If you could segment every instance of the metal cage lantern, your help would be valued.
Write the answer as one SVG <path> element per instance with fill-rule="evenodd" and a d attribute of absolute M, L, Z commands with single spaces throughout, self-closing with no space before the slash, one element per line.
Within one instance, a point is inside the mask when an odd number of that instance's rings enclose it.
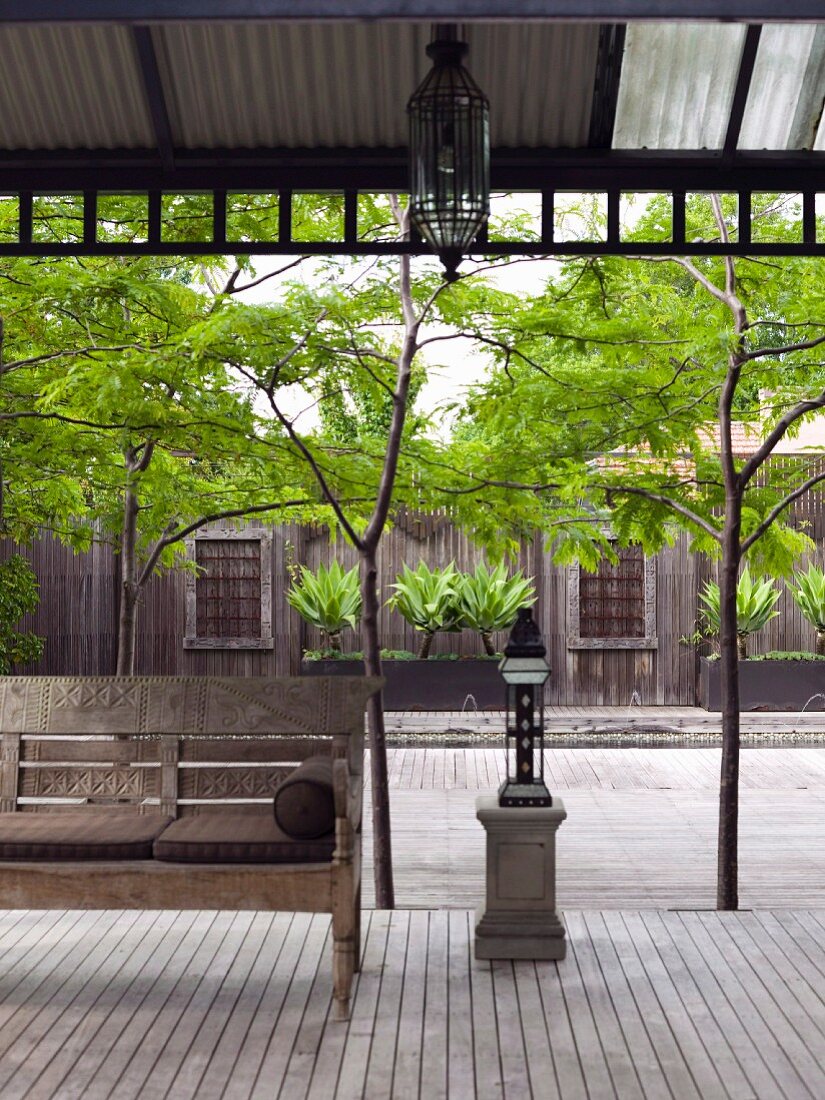
<path fill-rule="evenodd" d="M 486 224 L 490 211 L 489 154 L 489 102 L 460 62 L 468 47 L 458 37 L 456 24 L 436 25 L 427 53 L 433 59 L 433 68 L 409 100 L 411 181 L 410 188 L 410 216 L 416 229 L 438 254 L 444 266 L 447 282 L 456 281 L 458 264 L 469 246 Z"/>
<path fill-rule="evenodd" d="M 543 639 L 529 607 L 521 607 L 499 667 L 506 686 L 507 777 L 499 790 L 499 805 L 544 807 L 552 805 L 552 798 L 544 782 L 543 742 L 544 738 L 543 687 L 550 673 Z"/>

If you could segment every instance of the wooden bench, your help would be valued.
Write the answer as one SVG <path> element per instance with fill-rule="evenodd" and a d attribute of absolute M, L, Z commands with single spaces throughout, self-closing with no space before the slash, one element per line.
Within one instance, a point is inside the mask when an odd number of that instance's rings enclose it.
<path fill-rule="evenodd" d="M 96 678 L 0 677 L 0 732 L 3 736 L 0 775 L 0 908 L 228 909 L 327 912 L 332 914 L 334 996 L 337 1016 L 347 1016 L 352 977 L 360 958 L 361 823 L 365 703 L 381 682 L 361 677 L 265 678 L 156 677 Z M 332 755 L 335 832 L 299 848 L 289 848 L 274 823 L 273 798 L 277 786 L 301 761 L 318 754 Z M 199 843 L 186 849 L 186 835 L 165 859 L 157 846 L 166 829 L 199 834 Z M 275 836 L 279 862 L 261 861 L 261 843 Z"/>

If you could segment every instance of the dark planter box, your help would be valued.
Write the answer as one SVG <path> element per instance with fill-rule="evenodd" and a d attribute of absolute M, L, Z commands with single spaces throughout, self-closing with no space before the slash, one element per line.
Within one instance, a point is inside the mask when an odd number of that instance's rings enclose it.
<path fill-rule="evenodd" d="M 825 661 L 781 660 L 746 661 L 739 662 L 740 706 L 741 711 L 787 711 L 800 712 L 810 700 L 809 711 L 825 711 L 825 700 L 811 698 L 825 691 Z M 703 657 L 700 661 L 699 692 L 699 705 L 710 711 L 721 711 L 721 685 L 720 663 Z"/>
<path fill-rule="evenodd" d="M 388 660 L 382 661 L 382 672 L 385 678 L 384 705 L 387 710 L 421 711 L 440 710 L 461 711 L 469 695 L 473 695 L 477 709 L 499 709 L 504 706 L 505 698 L 504 684 L 499 673 L 496 660 L 460 659 L 453 661 L 423 660 L 396 661 Z M 340 660 L 302 661 L 301 675 L 364 675 L 363 662 Z"/>

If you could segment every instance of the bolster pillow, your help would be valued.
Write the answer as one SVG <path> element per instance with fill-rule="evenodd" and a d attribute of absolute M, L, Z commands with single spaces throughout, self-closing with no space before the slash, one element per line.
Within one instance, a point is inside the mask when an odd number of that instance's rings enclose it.
<path fill-rule="evenodd" d="M 331 756 L 314 756 L 307 759 L 288 776 L 277 789 L 274 798 L 274 814 L 276 823 L 281 830 L 291 838 L 299 840 L 315 839 L 326 835 L 334 830 L 335 820 L 332 761 Z"/>

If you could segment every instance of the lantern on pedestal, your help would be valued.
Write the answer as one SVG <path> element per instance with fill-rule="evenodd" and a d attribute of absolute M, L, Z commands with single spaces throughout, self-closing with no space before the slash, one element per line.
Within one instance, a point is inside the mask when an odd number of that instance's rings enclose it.
<path fill-rule="evenodd" d="M 489 103 L 461 62 L 468 46 L 459 39 L 456 24 L 434 25 L 433 40 L 426 49 L 433 62 L 433 68 L 409 100 L 407 109 L 410 123 L 410 213 L 412 224 L 438 254 L 444 266 L 446 280 L 451 283 L 457 279 L 457 268 L 464 253 L 486 223 L 490 210 L 489 161 Z"/>
<path fill-rule="evenodd" d="M 507 778 L 499 789 L 499 806 L 547 807 L 552 805 L 552 798 L 544 782 L 543 742 L 544 738 L 543 687 L 551 671 L 545 657 L 546 651 L 541 634 L 529 607 L 522 607 L 519 611 L 499 668 L 506 685 Z"/>

